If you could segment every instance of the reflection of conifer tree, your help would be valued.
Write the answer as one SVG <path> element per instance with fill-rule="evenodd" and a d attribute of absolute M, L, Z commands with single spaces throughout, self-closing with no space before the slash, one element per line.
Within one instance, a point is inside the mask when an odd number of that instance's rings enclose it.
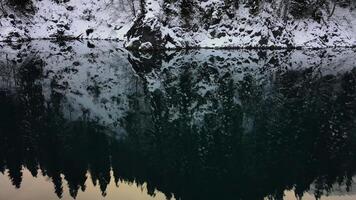
<path fill-rule="evenodd" d="M 25 147 L 24 156 L 24 164 L 34 177 L 35 175 L 36 177 L 38 168 L 36 155 L 36 151 L 38 151 L 36 141 L 38 141 L 37 137 L 40 131 L 41 123 L 41 119 L 44 113 L 44 108 L 42 90 L 42 86 L 38 83 L 38 79 L 42 78 L 42 70 L 43 64 L 42 60 L 38 59 L 32 59 L 20 66 L 17 76 L 18 76 L 17 83 L 19 90 L 19 100 L 22 112 L 21 121 L 20 131 L 23 132 L 21 136 L 24 143 L 23 146 Z"/>
<path fill-rule="evenodd" d="M 8 139 L 10 132 L 16 132 L 12 130 L 14 126 L 15 117 L 14 114 L 14 110 L 16 107 L 13 102 L 13 98 L 8 97 L 8 94 L 1 92 L 0 95 L 0 108 L 1 112 L 0 117 L 0 172 L 3 173 L 5 172 L 6 162 L 6 158 L 9 154 L 7 153 L 9 149 L 8 145 L 11 140 Z"/>
<path fill-rule="evenodd" d="M 243 130 L 243 115 L 242 110 L 240 105 L 235 102 L 236 85 L 234 83 L 230 74 L 225 74 L 224 79 L 220 84 L 219 93 L 222 102 L 221 118 L 220 127 L 221 125 L 221 138 L 222 142 L 221 145 L 221 149 L 224 150 L 223 154 L 225 159 L 222 163 L 226 163 L 227 171 L 239 171 L 241 155 L 242 138 Z"/>
<path fill-rule="evenodd" d="M 62 154 L 63 168 L 62 172 L 66 180 L 67 180 L 70 194 L 74 199 L 76 197 L 79 189 L 83 191 L 85 190 L 85 182 L 87 178 L 86 174 L 88 169 L 88 156 L 87 152 L 89 152 L 88 145 L 88 139 L 86 134 L 87 132 L 87 127 L 86 123 L 80 122 L 70 124 L 64 129 L 65 133 L 62 133 L 65 138 L 65 148 L 62 149 Z M 82 141 L 79 144 L 78 141 Z"/>
<path fill-rule="evenodd" d="M 146 90 L 144 94 L 136 94 L 130 97 L 130 111 L 122 121 L 127 135 L 118 140 L 106 134 L 105 127 L 99 125 L 94 121 L 79 120 L 71 121 L 65 118 L 62 112 L 63 94 L 52 91 L 50 102 L 45 103 L 42 94 L 42 90 L 36 80 L 41 78 L 41 62 L 35 60 L 30 62 L 33 68 L 24 66 L 19 72 L 19 88 L 16 95 L 0 93 L 0 172 L 8 169 L 9 176 L 15 187 L 20 187 L 22 179 L 22 167 L 27 167 L 35 177 L 39 166 L 43 176 L 50 177 L 54 185 L 54 190 L 58 197 L 62 196 L 64 187 L 68 187 L 71 196 L 76 197 L 80 189 L 84 191 L 88 173 L 105 196 L 110 179 L 110 169 L 112 168 L 116 185 L 120 181 L 134 182 L 140 186 L 147 182 L 148 194 L 154 195 L 155 189 L 162 191 L 169 198 L 173 195 L 179 199 L 215 199 L 219 198 L 262 199 L 266 196 L 271 199 L 282 199 L 285 189 L 293 189 L 300 199 L 313 183 L 315 196 L 319 197 L 332 190 L 332 185 L 338 183 L 347 186 L 349 191 L 356 168 L 355 99 L 355 71 L 337 75 L 319 76 L 314 74 L 312 69 L 282 72 L 276 72 L 272 88 L 266 92 L 260 82 L 251 75 L 245 75 L 242 81 L 234 82 L 235 77 L 229 73 L 221 73 L 216 67 L 206 64 L 188 63 L 172 74 L 169 69 L 161 72 L 162 86 L 154 91 Z M 202 84 L 218 86 L 202 95 L 199 90 Z M 68 181 L 68 186 L 63 186 L 61 175 Z M 54 79 L 51 84 L 53 90 L 57 84 Z"/>
<path fill-rule="evenodd" d="M 41 168 L 43 174 L 52 178 L 55 193 L 60 199 L 63 195 L 63 184 L 61 174 L 63 169 L 62 158 L 62 148 L 66 146 L 64 141 L 65 137 L 64 132 L 62 127 L 65 123 L 65 120 L 61 113 L 60 106 L 63 95 L 55 91 L 54 88 L 57 85 L 54 79 L 51 84 L 51 90 L 52 88 L 51 97 L 51 102 L 49 102 L 46 113 L 50 116 L 45 123 L 45 127 L 46 131 L 42 132 L 39 143 L 39 150 L 40 148 L 39 157 L 39 161 Z"/>
<path fill-rule="evenodd" d="M 60 175 L 60 174 L 57 173 L 50 176 L 51 178 L 52 176 L 52 181 L 54 185 L 54 189 L 55 193 L 56 194 L 58 198 L 62 198 L 63 192 L 62 179 Z"/>
<path fill-rule="evenodd" d="M 5 134 L 9 134 L 8 137 L 13 142 L 9 148 L 9 152 L 7 160 L 7 164 L 9 171 L 9 175 L 13 183 L 16 187 L 20 187 L 22 179 L 22 165 L 25 165 L 35 177 L 37 174 L 37 167 L 35 153 L 35 136 L 31 134 L 31 125 L 39 125 L 35 123 L 36 118 L 42 111 L 37 112 L 38 106 L 43 106 L 43 100 L 40 86 L 35 83 L 36 79 L 41 76 L 42 63 L 41 60 L 36 59 L 32 59 L 20 66 L 16 76 L 18 76 L 17 83 L 19 91 L 17 98 L 18 105 L 9 113 L 10 118 L 9 125 L 9 129 L 5 130 Z M 21 126 L 12 124 L 20 121 Z M 21 133 L 22 134 L 14 134 L 13 131 Z"/>
<path fill-rule="evenodd" d="M 5 166 L 6 168 L 5 163 L 5 155 L 4 157 L 3 152 L 5 152 L 1 147 L 5 145 L 1 143 L 1 139 L 0 141 L 0 173 L 4 173 L 5 171 Z M 0 136 L 1 138 L 1 134 Z"/>
<path fill-rule="evenodd" d="M 6 163 L 6 164 L 8 171 L 8 175 L 12 183 L 16 188 L 20 188 L 20 187 L 22 180 L 22 174 L 23 154 L 23 150 L 21 147 L 23 146 L 23 142 L 21 137 L 20 136 L 16 134 L 12 134 L 12 132 L 8 132 L 7 139 L 12 142 L 10 143 L 12 144 L 7 144 Z"/>
<path fill-rule="evenodd" d="M 98 181 L 103 196 L 107 195 L 106 194 L 106 188 L 110 181 L 110 168 L 109 151 L 108 146 L 109 146 L 107 138 L 105 134 L 99 131 L 100 129 L 94 127 L 90 127 L 87 132 L 89 139 L 88 148 L 90 156 L 89 159 L 89 170 L 94 186 Z"/>
<path fill-rule="evenodd" d="M 58 134 L 59 127 L 56 126 L 49 128 L 47 134 L 44 134 L 41 138 L 39 147 L 40 147 L 39 159 L 39 163 L 41 167 L 42 173 L 47 176 L 52 177 L 52 181 L 54 185 L 54 189 L 57 196 L 61 197 L 63 193 L 63 190 L 61 174 L 62 167 L 61 160 L 60 156 L 62 151 L 60 149 L 63 144 L 60 143 L 60 139 L 57 134 Z M 60 122 L 58 120 L 56 123 Z"/>
<path fill-rule="evenodd" d="M 7 164 L 8 171 L 8 175 L 12 183 L 16 188 L 20 188 L 22 180 L 22 165 L 21 167 L 20 163 L 14 163 L 9 160 Z"/>

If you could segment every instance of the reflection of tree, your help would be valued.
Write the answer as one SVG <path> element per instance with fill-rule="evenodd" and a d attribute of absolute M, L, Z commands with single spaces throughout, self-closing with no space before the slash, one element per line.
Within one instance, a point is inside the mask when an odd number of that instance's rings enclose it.
<path fill-rule="evenodd" d="M 355 81 L 354 71 L 342 75 L 314 76 L 313 70 L 277 72 L 272 91 L 265 93 L 262 86 L 251 75 L 246 75 L 243 80 L 235 83 L 228 72 L 215 80 L 219 88 L 203 97 L 199 95 L 196 89 L 198 84 L 202 82 L 207 69 L 197 69 L 193 66 L 187 69 L 182 66 L 180 73 L 170 74 L 166 71 L 162 71 L 160 76 L 163 80 L 164 90 L 155 90 L 151 94 L 153 129 L 141 130 L 128 130 L 130 136 L 135 135 L 135 141 L 151 141 L 151 147 L 147 148 L 131 143 L 136 153 L 138 147 L 146 158 L 145 163 L 156 163 L 161 166 L 152 166 L 152 170 L 159 169 L 162 173 L 158 174 L 163 186 L 158 188 L 162 191 L 172 192 L 177 196 L 186 199 L 202 198 L 202 191 L 206 192 L 207 198 L 214 198 L 214 191 L 220 191 L 215 194 L 217 198 L 234 193 L 248 199 L 260 199 L 265 196 L 278 199 L 282 198 L 284 190 L 294 188 L 298 196 L 303 196 L 313 182 L 316 188 L 315 194 L 317 197 L 325 191 L 330 191 L 333 183 L 350 185 L 352 176 L 354 174 L 353 141 L 355 98 L 354 86 L 345 83 Z M 200 124 L 192 124 L 193 116 L 202 111 L 200 105 L 206 105 L 211 102 L 209 109 L 215 111 L 204 114 Z M 252 128 L 244 125 L 245 117 L 253 120 Z M 241 106 L 234 101 L 236 92 L 241 102 Z M 168 174 L 163 173 L 169 167 L 176 173 Z M 179 117 L 169 115 L 173 110 Z M 209 74 L 214 75 L 213 69 Z M 155 180 L 154 177 L 146 180 Z M 152 176 L 156 173 L 148 173 Z M 184 184 L 184 189 L 180 188 Z"/>
<path fill-rule="evenodd" d="M 353 122 L 355 106 L 354 98 L 347 98 L 355 95 L 355 91 L 350 91 L 350 86 L 342 82 L 350 82 L 348 72 L 340 77 L 332 76 L 314 77 L 309 69 L 302 72 L 289 72 L 278 75 L 274 93 L 263 102 L 262 109 L 257 114 L 255 130 L 257 152 L 252 153 L 256 155 L 261 155 L 256 166 L 269 167 L 266 172 L 273 172 L 271 176 L 267 176 L 265 181 L 274 188 L 281 188 L 281 194 L 286 185 L 290 188 L 295 187 L 300 197 L 313 181 L 316 181 L 316 196 L 324 190 L 329 191 L 333 183 L 346 183 L 351 181 L 353 173 L 351 169 L 354 164 L 354 158 L 350 156 L 354 150 L 350 149 L 355 126 Z M 283 183 L 283 185 L 275 185 L 269 181 L 272 177 L 279 184 Z M 261 169 L 252 169 L 252 171 L 260 171 Z"/>
<path fill-rule="evenodd" d="M 113 178 L 116 184 L 121 180 L 143 184 L 147 182 L 148 193 L 153 196 L 156 188 L 166 194 L 169 199 L 173 195 L 182 199 L 261 199 L 266 196 L 272 199 L 281 199 L 285 189 L 293 189 L 300 198 L 314 184 L 317 197 L 331 190 L 334 183 L 345 184 L 350 189 L 356 167 L 355 154 L 356 150 L 355 125 L 356 96 L 355 70 L 339 75 L 316 76 L 311 69 L 297 71 L 277 72 L 272 88 L 267 93 L 261 83 L 251 75 L 245 75 L 241 81 L 236 81 L 230 72 L 221 72 L 213 67 L 192 63 L 181 66 L 178 72 L 172 73 L 169 69 L 161 72 L 162 87 L 153 91 L 146 89 L 145 94 L 138 94 L 130 97 L 130 110 L 122 121 L 127 135 L 119 140 L 107 135 L 104 127 L 93 121 L 81 120 L 69 121 L 60 110 L 63 95 L 51 90 L 50 102 L 45 102 L 40 82 L 44 63 L 37 58 L 18 68 L 17 77 L 17 89 L 15 94 L 0 92 L 0 173 L 6 170 L 14 186 L 20 187 L 22 179 L 22 167 L 26 167 L 36 177 L 39 168 L 42 174 L 51 178 L 54 185 L 54 190 L 58 197 L 62 197 L 63 187 L 68 187 L 71 195 L 75 198 L 79 190 L 85 191 L 85 183 L 89 172 L 92 181 L 106 196 L 106 188 L 111 179 L 110 170 L 113 170 Z M 68 186 L 63 186 L 62 176 L 68 182 Z M 205 92 L 201 89 L 214 88 Z"/>

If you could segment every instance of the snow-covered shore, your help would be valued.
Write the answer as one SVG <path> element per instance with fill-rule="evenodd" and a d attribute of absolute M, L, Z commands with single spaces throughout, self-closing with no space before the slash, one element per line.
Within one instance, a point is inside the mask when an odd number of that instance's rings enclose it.
<path fill-rule="evenodd" d="M 146 50 L 151 49 L 209 48 L 314 48 L 337 47 L 356 47 L 356 8 L 336 5 L 332 14 L 324 12 L 319 20 L 307 17 L 297 19 L 290 15 L 285 18 L 280 17 L 280 7 L 282 1 L 276 0 L 260 5 L 258 14 L 251 14 L 250 8 L 242 5 L 235 9 L 226 9 L 226 2 L 221 0 L 193 1 L 194 5 L 188 20 L 182 17 L 179 5 L 181 0 L 176 3 L 169 3 L 163 0 L 144 0 L 144 12 L 139 11 L 139 0 L 133 0 L 133 5 L 127 0 L 108 0 L 98 1 L 94 0 L 58 1 L 57 3 L 53 0 L 33 0 L 31 6 L 33 13 L 24 13 L 3 4 L 0 10 L 0 41 L 18 41 L 34 39 L 98 39 L 123 41 L 126 48 Z"/>

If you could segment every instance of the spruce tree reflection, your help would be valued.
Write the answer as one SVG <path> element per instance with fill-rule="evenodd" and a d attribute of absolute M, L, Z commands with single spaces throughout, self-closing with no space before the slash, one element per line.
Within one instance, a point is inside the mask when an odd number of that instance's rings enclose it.
<path fill-rule="evenodd" d="M 170 70 L 162 70 L 161 75 L 162 87 L 150 91 L 146 85 L 142 86 L 145 92 L 130 96 L 130 109 L 121 122 L 127 134 L 119 139 L 108 134 L 107 127 L 85 117 L 75 120 L 67 119 L 62 112 L 63 95 L 57 91 L 56 79 L 52 79 L 50 101 L 45 100 L 41 83 L 42 70 L 46 63 L 35 57 L 19 67 L 16 73 L 16 92 L 0 91 L 0 173 L 7 171 L 12 183 L 17 189 L 21 187 L 23 167 L 27 168 L 35 178 L 39 172 L 51 178 L 57 196 L 62 197 L 64 187 L 68 187 L 71 196 L 75 198 L 80 190 L 85 191 L 88 173 L 94 185 L 100 188 L 105 197 L 108 184 L 113 180 L 118 186 L 121 180 L 140 185 L 147 183 L 148 194 L 155 195 L 155 188 L 165 193 L 169 200 L 173 195 L 178 199 L 226 199 L 230 198 L 251 199 L 262 199 L 267 196 L 272 199 L 282 199 L 285 189 L 293 189 L 299 198 L 314 184 L 316 198 L 330 191 L 335 183 L 345 185 L 350 191 L 356 167 L 355 155 L 356 151 L 355 125 L 356 99 L 356 69 L 342 74 L 322 76 L 317 74 L 314 69 L 280 71 L 275 74 L 275 79 L 268 90 L 252 74 L 246 73 L 241 81 L 235 81 L 230 72 L 222 73 L 213 66 L 192 62 L 180 67 L 180 72 L 172 74 Z M 202 91 L 202 83 L 210 84 L 214 82 L 216 89 Z M 139 72 L 142 78 L 148 72 Z M 63 185 L 63 177 L 69 185 Z"/>

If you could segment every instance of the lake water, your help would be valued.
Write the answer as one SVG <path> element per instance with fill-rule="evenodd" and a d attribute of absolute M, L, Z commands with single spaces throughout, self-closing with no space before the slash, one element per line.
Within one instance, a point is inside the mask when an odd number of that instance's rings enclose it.
<path fill-rule="evenodd" d="M 91 42 L 83 41 L 69 42 L 34 41 L 21 44 L 0 44 L 0 200 L 74 199 L 198 199 L 298 199 L 313 199 L 348 200 L 356 198 L 356 49 L 293 50 L 201 50 L 156 52 L 152 53 L 132 52 L 119 48 L 120 44 L 104 41 Z"/>

